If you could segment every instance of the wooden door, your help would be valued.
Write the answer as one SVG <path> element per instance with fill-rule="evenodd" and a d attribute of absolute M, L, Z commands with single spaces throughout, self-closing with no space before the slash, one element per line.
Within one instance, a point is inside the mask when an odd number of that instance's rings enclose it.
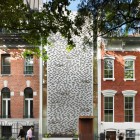
<path fill-rule="evenodd" d="M 79 140 L 93 140 L 93 118 L 80 118 L 79 121 Z"/>

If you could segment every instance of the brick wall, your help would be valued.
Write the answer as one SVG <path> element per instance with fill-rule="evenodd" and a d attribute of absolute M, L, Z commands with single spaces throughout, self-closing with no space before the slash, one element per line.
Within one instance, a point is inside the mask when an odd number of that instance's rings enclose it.
<path fill-rule="evenodd" d="M 114 111 L 115 119 L 114 117 L 115 122 L 124 122 L 124 97 L 122 93 L 123 90 L 135 90 L 138 92 L 135 97 L 135 122 L 140 122 L 140 86 L 140 52 L 136 52 L 132 51 L 127 52 L 115 51 L 117 52 L 109 51 L 102 51 L 101 71 L 102 78 L 101 79 L 101 90 L 106 90 L 110 89 L 112 90 L 116 90 L 117 92 L 114 97 Z M 115 81 L 103 81 L 103 69 L 104 71 L 103 64 L 103 57 L 108 54 L 115 57 L 115 59 L 114 64 L 115 62 L 114 73 Z M 128 55 L 136 56 L 135 65 L 135 76 L 136 80 L 134 81 L 124 81 L 124 63 L 123 56 L 125 56 Z M 102 107 L 101 111 L 102 117 L 102 122 L 103 120 L 103 104 L 102 102 Z M 103 95 L 101 101 L 103 102 Z"/>
<path fill-rule="evenodd" d="M 29 80 L 31 81 L 30 87 L 32 88 L 34 92 L 37 92 L 37 95 L 35 96 L 33 96 L 33 105 L 34 117 L 37 118 L 39 117 L 39 60 L 36 58 L 34 58 L 34 75 L 32 76 L 25 76 L 24 73 L 24 59 L 21 55 L 21 53 L 24 51 L 21 49 L 11 49 L 9 50 L 0 50 L 0 52 L 1 54 L 6 53 L 10 53 L 11 55 L 11 74 L 6 76 L 2 75 L 0 77 L 0 89 L 1 91 L 4 86 L 3 81 L 6 80 L 8 81 L 8 87 L 12 93 L 13 92 L 14 92 L 14 96 L 11 96 L 11 117 L 14 118 L 23 118 L 24 108 L 24 96 L 20 96 L 20 92 L 24 92 L 24 90 L 27 86 L 26 85 L 26 81 Z M 0 111 L 1 109 L 1 103 L 0 104 Z M 0 101 L 1 102 L 1 99 Z"/>

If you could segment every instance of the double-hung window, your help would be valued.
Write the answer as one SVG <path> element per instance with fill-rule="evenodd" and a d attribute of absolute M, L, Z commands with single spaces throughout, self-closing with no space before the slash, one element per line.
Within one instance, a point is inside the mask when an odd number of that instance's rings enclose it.
<path fill-rule="evenodd" d="M 134 100 L 135 102 L 134 98 L 135 100 L 135 96 L 137 93 L 137 91 L 131 90 L 124 90 L 126 91 L 122 91 L 122 92 L 124 96 L 124 116 L 125 122 L 134 122 L 134 118 L 136 118 L 134 116 L 135 112 L 134 114 L 135 109 L 134 106 L 135 108 L 134 102 L 135 104 Z"/>
<path fill-rule="evenodd" d="M 105 122 L 113 122 L 113 97 L 104 97 L 104 118 Z"/>
<path fill-rule="evenodd" d="M 104 57 L 104 80 L 114 80 L 114 60 L 115 58 L 111 56 L 106 56 L 108 57 Z"/>
<path fill-rule="evenodd" d="M 114 90 L 103 90 L 102 93 L 104 96 L 104 121 L 107 122 L 113 122 L 114 120 L 114 95 L 118 92 Z"/>
<path fill-rule="evenodd" d="M 125 122 L 133 122 L 134 114 L 134 97 L 125 97 Z"/>
<path fill-rule="evenodd" d="M 33 55 L 27 55 L 25 59 L 24 68 L 24 74 L 33 74 Z"/>
<path fill-rule="evenodd" d="M 136 57 L 134 56 L 125 56 L 124 59 L 124 80 L 135 80 L 135 61 Z"/>
<path fill-rule="evenodd" d="M 11 109 L 10 104 L 10 92 L 9 88 L 5 87 L 6 88 L 3 88 L 1 92 L 2 94 L 2 118 L 9 118 L 10 116 L 10 111 L 11 113 L 10 107 Z"/>
<path fill-rule="evenodd" d="M 1 57 L 1 74 L 10 74 L 11 73 L 10 62 L 10 54 L 2 54 Z"/>
<path fill-rule="evenodd" d="M 25 87 L 24 94 L 25 99 L 24 102 L 24 118 L 33 118 L 33 92 L 32 88 L 28 87 L 26 89 Z"/>

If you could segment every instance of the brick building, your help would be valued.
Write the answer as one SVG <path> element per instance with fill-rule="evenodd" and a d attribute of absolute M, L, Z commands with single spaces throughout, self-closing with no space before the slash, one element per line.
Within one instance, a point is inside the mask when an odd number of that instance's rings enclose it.
<path fill-rule="evenodd" d="M 123 137 L 127 140 L 136 140 L 140 138 L 140 83 L 140 45 L 140 37 L 135 37 L 131 37 L 119 38 L 105 38 L 101 39 L 101 44 L 98 67 L 99 71 L 99 82 L 98 102 L 99 104 L 98 108 L 99 126 L 98 130 L 100 135 L 100 139 L 105 139 L 105 137 L 109 136 L 111 140 L 116 140 L 121 133 L 123 133 Z"/>
<path fill-rule="evenodd" d="M 4 136 L 9 137 L 11 136 L 16 137 L 18 132 L 19 132 L 19 127 L 22 125 L 26 131 L 28 129 L 30 125 L 34 125 L 37 126 L 39 121 L 38 119 L 39 117 L 39 59 L 32 55 L 29 55 L 25 58 L 23 58 L 22 54 L 25 50 L 25 48 L 31 47 L 33 46 L 30 46 L 19 37 L 21 36 L 13 35 L 0 35 L 0 89 L 0 137 Z"/>

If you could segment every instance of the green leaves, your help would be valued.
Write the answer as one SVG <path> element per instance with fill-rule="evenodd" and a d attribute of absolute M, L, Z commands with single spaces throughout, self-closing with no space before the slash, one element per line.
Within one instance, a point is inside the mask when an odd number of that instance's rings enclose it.
<path fill-rule="evenodd" d="M 90 18 L 92 14 L 93 26 L 93 31 L 96 30 L 98 30 L 99 35 L 95 34 L 94 37 L 105 35 L 110 36 L 120 36 L 128 35 L 129 32 L 133 30 L 136 32 L 138 30 L 135 30 L 137 25 L 139 25 L 140 17 L 140 13 L 139 0 L 97 0 L 99 1 L 93 0 L 86 0 L 88 1 L 82 0 L 81 4 L 79 5 L 79 9 L 78 11 L 80 16 L 83 17 L 86 15 Z M 89 14 L 84 14 L 87 13 Z M 77 18 L 76 19 L 77 21 Z"/>

